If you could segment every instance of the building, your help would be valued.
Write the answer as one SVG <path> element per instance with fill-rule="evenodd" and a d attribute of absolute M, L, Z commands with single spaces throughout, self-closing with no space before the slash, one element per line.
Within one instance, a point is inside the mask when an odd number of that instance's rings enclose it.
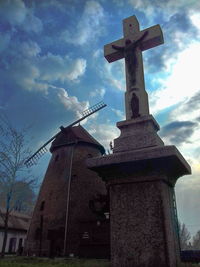
<path fill-rule="evenodd" d="M 94 172 L 88 169 L 85 163 L 87 158 L 101 155 L 105 153 L 103 146 L 94 139 L 81 125 L 69 128 L 63 128 L 62 131 L 53 142 L 50 149 L 52 154 L 40 191 L 33 214 L 27 238 L 26 247 L 26 254 L 30 255 L 45 256 L 75 256 L 104 258 L 109 257 L 110 253 L 109 228 L 109 221 L 105 215 L 109 212 L 107 191 L 104 183 L 100 177 Z"/>
<path fill-rule="evenodd" d="M 27 231 L 29 227 L 31 217 L 28 215 L 13 211 L 10 215 L 8 223 L 8 233 L 6 246 L 5 253 L 16 253 L 20 251 L 24 246 L 26 237 Z M 3 243 L 4 233 L 4 222 L 2 217 L 0 215 L 0 251 L 1 251 Z M 2 214 L 4 214 L 4 211 L 2 211 Z"/>

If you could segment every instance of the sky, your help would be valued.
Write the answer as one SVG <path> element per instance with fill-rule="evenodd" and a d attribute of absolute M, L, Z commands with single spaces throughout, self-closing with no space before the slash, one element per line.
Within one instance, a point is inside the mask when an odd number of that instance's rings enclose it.
<path fill-rule="evenodd" d="M 124 60 L 108 63 L 104 57 L 103 50 L 104 45 L 122 38 L 122 19 L 135 15 L 140 23 L 141 30 L 157 24 L 161 25 L 165 44 L 143 52 L 145 79 L 145 86 L 149 96 L 150 111 L 161 127 L 159 134 L 166 145 L 175 145 L 192 167 L 192 175 L 188 175 L 179 179 L 176 186 L 176 195 L 179 220 L 185 224 L 193 236 L 200 227 L 200 101 L 200 85 L 199 80 L 200 58 L 200 0 L 194 0 L 156 0 L 152 1 L 146 0 L 46 0 L 0 0 L 0 111 L 7 116 L 13 125 L 19 129 L 28 125 L 30 130 L 26 134 L 30 141 L 30 148 L 34 152 L 53 135 L 57 133 L 61 125 L 66 126 L 79 118 L 84 110 L 102 100 L 108 106 L 86 120 L 81 124 L 108 150 L 109 143 L 121 134 L 115 124 L 125 119 L 124 104 L 125 83 Z M 47 153 L 32 170 L 42 179 L 48 164 L 51 153 Z"/>

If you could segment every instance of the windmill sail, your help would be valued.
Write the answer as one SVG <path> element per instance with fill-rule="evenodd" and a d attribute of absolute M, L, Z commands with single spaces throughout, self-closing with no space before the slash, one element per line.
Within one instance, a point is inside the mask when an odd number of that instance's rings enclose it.
<path fill-rule="evenodd" d="M 60 133 L 63 129 L 64 127 L 62 126 L 59 128 L 62 130 L 57 133 L 57 134 L 52 137 L 43 145 L 30 157 L 26 160 L 24 164 L 28 167 L 30 167 L 37 164 L 38 161 L 48 150 L 46 146 L 56 138 Z M 82 113 L 82 117 L 79 119 L 75 121 L 66 127 L 65 128 L 69 128 L 75 125 L 89 116 L 103 108 L 107 106 L 105 103 L 101 102 L 98 103 L 86 110 Z"/>

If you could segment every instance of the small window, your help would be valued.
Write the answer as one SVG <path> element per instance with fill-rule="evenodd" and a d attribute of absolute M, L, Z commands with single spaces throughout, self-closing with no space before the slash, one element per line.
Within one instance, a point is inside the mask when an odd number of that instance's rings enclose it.
<path fill-rule="evenodd" d="M 41 212 L 43 210 L 44 210 L 45 205 L 45 201 L 42 201 L 40 207 Z"/>

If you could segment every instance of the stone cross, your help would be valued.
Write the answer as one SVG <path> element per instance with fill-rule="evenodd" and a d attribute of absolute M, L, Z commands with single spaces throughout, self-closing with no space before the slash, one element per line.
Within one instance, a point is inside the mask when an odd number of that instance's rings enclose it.
<path fill-rule="evenodd" d="M 142 56 L 142 51 L 152 48 L 159 45 L 163 44 L 163 38 L 162 31 L 159 25 L 156 25 L 144 30 L 140 31 L 139 24 L 138 20 L 134 15 L 123 20 L 123 28 L 124 38 L 118 40 L 108 44 L 104 46 L 104 55 L 108 62 L 110 63 L 120 59 L 125 58 L 126 82 L 125 104 L 126 108 L 126 118 L 127 120 L 136 118 L 145 115 L 149 115 L 149 111 L 148 98 L 147 94 L 145 90 L 144 79 L 143 65 Z"/>

